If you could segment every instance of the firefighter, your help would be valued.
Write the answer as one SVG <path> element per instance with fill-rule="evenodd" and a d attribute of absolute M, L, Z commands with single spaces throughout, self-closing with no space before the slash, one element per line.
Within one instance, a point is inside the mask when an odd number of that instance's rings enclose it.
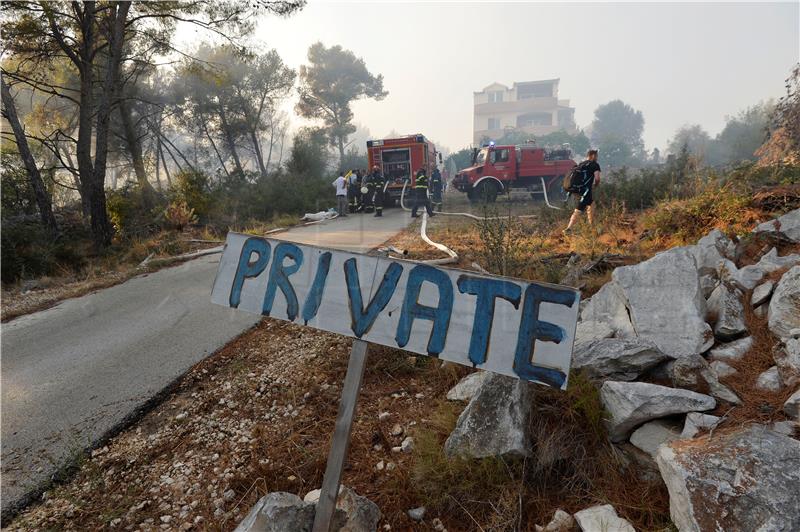
<path fill-rule="evenodd" d="M 414 202 L 411 217 L 416 219 L 418 208 L 423 205 L 429 216 L 434 216 L 428 196 L 428 177 L 424 167 L 418 170 L 414 184 Z"/>
<path fill-rule="evenodd" d="M 347 177 L 349 210 L 352 214 L 358 211 L 360 200 L 360 188 L 361 176 L 359 170 L 355 170 L 350 172 Z"/>
<path fill-rule="evenodd" d="M 443 183 L 441 174 L 437 166 L 433 171 L 430 182 L 431 186 L 432 200 L 434 207 L 440 212 L 442 211 L 443 201 L 442 195 L 443 193 Z"/>
<path fill-rule="evenodd" d="M 369 185 L 371 188 L 370 192 L 371 202 L 375 210 L 375 217 L 382 217 L 382 213 L 384 200 L 384 190 L 386 182 L 384 177 L 377 165 L 372 168 L 372 173 L 367 177 Z"/>

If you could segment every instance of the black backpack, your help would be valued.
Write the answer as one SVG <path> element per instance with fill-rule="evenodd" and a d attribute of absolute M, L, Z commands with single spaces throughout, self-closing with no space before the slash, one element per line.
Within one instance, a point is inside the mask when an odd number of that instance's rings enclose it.
<path fill-rule="evenodd" d="M 562 187 L 567 192 L 579 192 L 588 185 L 589 180 L 593 176 L 588 176 L 588 168 L 590 161 L 587 160 L 582 162 L 573 168 L 570 172 L 565 175 Z"/>

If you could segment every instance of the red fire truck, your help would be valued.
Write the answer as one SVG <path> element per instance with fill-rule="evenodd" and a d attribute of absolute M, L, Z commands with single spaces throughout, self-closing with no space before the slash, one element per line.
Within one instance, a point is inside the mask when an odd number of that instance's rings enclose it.
<path fill-rule="evenodd" d="M 544 149 L 531 142 L 517 146 L 503 145 L 490 145 L 474 151 L 472 166 L 459 171 L 451 184 L 458 190 L 467 194 L 471 201 L 493 202 L 499 193 L 510 193 L 511 189 L 529 191 L 533 196 L 542 195 L 548 204 L 560 195 L 563 178 L 576 164 L 572 158 L 572 151 L 568 148 Z"/>
<path fill-rule="evenodd" d="M 368 172 L 376 165 L 380 168 L 387 181 L 384 198 L 385 203 L 391 205 L 400 198 L 404 183 L 408 182 L 407 195 L 412 186 L 417 170 L 424 167 L 429 177 L 438 162 L 441 162 L 441 155 L 436 149 L 433 143 L 425 138 L 421 133 L 402 137 L 367 141 L 367 147 L 369 166 Z"/>

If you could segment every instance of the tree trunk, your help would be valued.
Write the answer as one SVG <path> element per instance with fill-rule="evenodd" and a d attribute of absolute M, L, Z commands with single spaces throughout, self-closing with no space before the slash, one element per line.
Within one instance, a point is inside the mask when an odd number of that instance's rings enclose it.
<path fill-rule="evenodd" d="M 159 147 L 160 143 L 160 139 L 156 138 L 156 146 L 154 150 L 156 158 L 155 163 L 155 175 L 157 183 L 158 190 L 163 191 L 160 176 L 160 151 Z"/>
<path fill-rule="evenodd" d="M 340 134 L 337 138 L 337 145 L 340 156 L 340 170 L 342 171 L 346 170 L 343 167 L 345 157 L 344 144 L 344 139 Z"/>
<path fill-rule="evenodd" d="M 265 164 L 265 168 L 268 169 L 270 165 L 272 158 L 273 150 L 275 143 L 275 126 L 274 115 L 273 118 L 270 122 L 270 133 L 269 148 L 267 158 Z"/>
<path fill-rule="evenodd" d="M 267 171 L 264 162 L 263 155 L 261 151 L 261 148 L 255 129 L 250 130 L 251 139 L 254 149 L 257 164 L 262 177 L 267 177 Z"/>
<path fill-rule="evenodd" d="M 90 210 L 87 196 L 84 193 L 81 184 L 80 173 L 71 172 L 73 176 L 73 181 L 80 197 L 82 217 L 86 220 L 88 220 L 90 215 Z M 69 150 L 65 150 L 64 155 L 70 167 L 75 168 L 75 165 Z"/>
<path fill-rule="evenodd" d="M 208 129 L 207 122 L 201 113 L 201 120 L 204 132 L 212 147 L 221 165 L 221 166 L 227 177 L 230 177 L 230 174 L 227 169 L 224 161 L 217 147 L 215 142 Z"/>
<path fill-rule="evenodd" d="M 26 168 L 32 189 L 33 189 L 42 222 L 52 235 L 58 234 L 58 227 L 53 213 L 51 200 L 29 147 L 25 134 L 17 114 L 15 104 L 9 88 L 5 81 L 0 79 L 3 105 L 5 109 L 5 114 L 14 134 L 20 156 Z"/>
<path fill-rule="evenodd" d="M 134 123 L 130 106 L 124 98 L 119 101 L 119 110 L 123 127 L 126 144 L 130 153 L 137 181 L 141 189 L 146 208 L 151 208 L 154 202 L 154 190 L 147 177 L 142 154 L 141 143 Z"/>
<path fill-rule="evenodd" d="M 94 169 L 91 152 L 92 146 L 94 103 L 93 83 L 94 73 L 93 65 L 95 34 L 95 7 L 93 2 L 85 2 L 83 11 L 76 13 L 81 21 L 81 27 L 82 39 L 79 58 L 80 88 L 80 99 L 78 123 L 78 137 L 76 145 L 76 154 L 83 207 L 86 215 L 91 219 L 92 188 L 91 184 L 93 179 Z"/>
<path fill-rule="evenodd" d="M 164 168 L 167 181 L 167 185 L 168 189 L 172 189 L 172 184 L 170 172 L 168 167 L 168 163 L 164 155 L 163 151 L 163 147 L 159 139 L 158 149 Z"/>
<path fill-rule="evenodd" d="M 233 135 L 229 127 L 224 107 L 220 103 L 218 110 L 224 135 L 235 164 L 236 170 L 242 177 L 244 174 L 240 159 L 237 152 Z"/>
<path fill-rule="evenodd" d="M 92 190 L 90 201 L 92 218 L 91 223 L 96 247 L 101 248 L 108 246 L 111 242 L 114 231 L 107 214 L 105 192 L 105 180 L 108 152 L 108 140 L 110 128 L 110 119 L 113 107 L 117 102 L 118 77 L 124 38 L 125 23 L 130 5 L 130 1 L 115 3 L 108 8 L 107 63 L 105 71 L 105 77 L 97 109 L 97 125 L 95 137 L 95 160 L 93 177 L 91 186 Z"/>

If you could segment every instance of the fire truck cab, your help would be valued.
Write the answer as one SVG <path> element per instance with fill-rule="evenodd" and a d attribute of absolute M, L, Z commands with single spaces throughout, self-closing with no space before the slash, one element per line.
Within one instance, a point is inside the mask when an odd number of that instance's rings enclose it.
<path fill-rule="evenodd" d="M 568 147 L 549 149 L 538 147 L 533 142 L 520 145 L 489 145 L 475 151 L 472 165 L 458 172 L 453 181 L 453 186 L 460 191 L 465 192 L 472 201 L 482 201 L 493 202 L 499 193 L 509 193 L 513 189 L 519 189 L 529 192 L 533 195 L 542 194 L 547 202 L 548 195 L 553 198 L 559 195 L 563 178 L 576 164 Z"/>
<path fill-rule="evenodd" d="M 424 167 L 429 177 L 438 162 L 441 162 L 441 155 L 436 149 L 434 145 L 421 134 L 415 134 L 401 137 L 376 140 L 368 140 L 367 147 L 369 167 L 368 172 L 377 165 L 385 177 L 387 182 L 384 194 L 384 201 L 387 205 L 391 205 L 400 198 L 404 183 L 408 183 L 409 188 L 413 187 L 416 171 Z"/>

